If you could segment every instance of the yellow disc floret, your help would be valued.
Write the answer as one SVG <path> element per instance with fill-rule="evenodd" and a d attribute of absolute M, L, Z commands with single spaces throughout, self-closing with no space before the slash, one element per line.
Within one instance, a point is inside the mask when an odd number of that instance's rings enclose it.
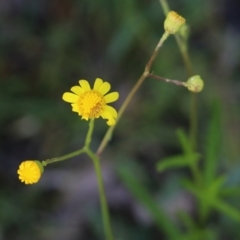
<path fill-rule="evenodd" d="M 84 93 L 80 96 L 79 97 L 78 103 L 77 103 L 79 108 L 79 112 L 81 112 L 82 118 L 87 120 L 90 118 L 98 118 L 103 110 L 106 103 L 103 96 L 98 92 L 93 90 L 91 90 L 89 91 Z"/>
<path fill-rule="evenodd" d="M 17 172 L 19 176 L 20 181 L 25 183 L 26 184 L 33 184 L 38 182 L 40 178 L 43 171 L 43 167 L 39 166 L 42 164 L 40 162 L 31 160 L 28 160 L 21 163 Z"/>
<path fill-rule="evenodd" d="M 71 89 L 72 93 L 70 92 L 65 92 L 62 97 L 64 101 L 71 103 L 72 107 L 72 111 L 77 112 L 83 119 L 87 120 L 101 117 L 107 119 L 107 123 L 110 127 L 116 123 L 117 113 L 115 109 L 107 104 L 113 102 L 117 100 L 119 96 L 118 92 L 114 92 L 107 94 L 112 86 L 107 82 L 103 82 L 103 80 L 98 77 L 95 81 L 93 89 L 92 90 L 87 80 L 79 80 L 79 86 L 73 86 Z"/>

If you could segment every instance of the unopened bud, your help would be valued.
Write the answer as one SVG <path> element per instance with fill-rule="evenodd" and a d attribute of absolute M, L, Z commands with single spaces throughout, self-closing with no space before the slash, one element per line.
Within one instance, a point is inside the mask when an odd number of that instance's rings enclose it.
<path fill-rule="evenodd" d="M 204 87 L 204 83 L 200 76 L 198 75 L 196 75 L 191 77 L 187 80 L 186 84 L 186 88 L 187 87 L 189 91 L 197 93 L 202 91 L 203 87 Z"/>
<path fill-rule="evenodd" d="M 165 31 L 169 33 L 170 34 L 174 34 L 178 31 L 181 26 L 185 24 L 186 20 L 181 16 L 177 13 L 173 11 L 170 11 L 167 16 L 164 22 L 164 27 Z"/>

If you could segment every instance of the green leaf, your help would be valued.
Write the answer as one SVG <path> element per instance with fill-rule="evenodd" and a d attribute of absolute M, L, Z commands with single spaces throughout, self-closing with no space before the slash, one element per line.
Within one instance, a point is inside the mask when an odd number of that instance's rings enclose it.
<path fill-rule="evenodd" d="M 156 168 L 157 166 L 157 171 L 163 171 L 170 168 L 178 168 L 188 166 L 194 162 L 199 160 L 200 156 L 199 154 L 195 153 L 194 153 L 187 156 L 183 155 L 177 155 L 168 157 L 163 159 L 158 162 Z"/>
<path fill-rule="evenodd" d="M 183 150 L 186 155 L 191 155 L 192 153 L 191 145 L 189 140 L 188 138 L 182 129 L 178 129 L 177 131 L 177 135 Z"/>
<path fill-rule="evenodd" d="M 219 193 L 221 195 L 219 196 L 226 197 L 238 196 L 240 195 L 240 191 L 239 187 L 230 187 L 222 189 L 221 189 Z"/>
<path fill-rule="evenodd" d="M 179 217 L 181 222 L 182 222 L 184 226 L 187 230 L 187 232 L 193 232 L 195 228 L 196 228 L 195 223 L 194 221 L 188 213 L 184 211 L 180 211 L 178 214 L 178 218 Z"/>
<path fill-rule="evenodd" d="M 179 239 L 180 235 L 178 228 L 170 221 L 161 208 L 153 198 L 150 193 L 144 185 L 144 184 L 140 183 L 136 177 L 138 175 L 132 174 L 134 173 L 134 169 L 129 168 L 129 164 L 127 167 L 125 164 L 123 165 L 118 166 L 117 170 L 120 177 L 123 182 L 138 201 L 142 203 L 148 210 L 155 221 L 160 230 L 164 232 L 166 235 L 168 239 Z"/>
<path fill-rule="evenodd" d="M 226 176 L 225 175 L 221 175 L 223 176 L 220 176 L 212 182 L 210 186 L 206 189 L 207 194 L 208 192 L 208 197 L 207 197 L 210 201 L 211 199 L 212 198 L 217 198 L 221 189 L 223 185 L 226 180 Z"/>
<path fill-rule="evenodd" d="M 235 207 L 232 207 L 226 203 L 220 200 L 217 200 L 213 202 L 212 205 L 215 209 L 219 211 L 233 219 L 239 222 L 240 222 L 240 214 L 239 210 L 234 208 Z"/>
<path fill-rule="evenodd" d="M 202 194 L 202 188 L 201 191 L 198 187 L 197 189 L 196 187 L 192 181 L 186 178 L 184 180 L 183 178 L 182 184 L 184 187 L 186 189 L 192 193 L 194 195 L 199 198 L 201 198 Z"/>

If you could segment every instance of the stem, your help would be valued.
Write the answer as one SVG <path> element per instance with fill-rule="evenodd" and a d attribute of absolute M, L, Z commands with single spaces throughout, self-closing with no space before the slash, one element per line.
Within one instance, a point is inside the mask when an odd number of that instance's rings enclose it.
<path fill-rule="evenodd" d="M 85 149 L 83 148 L 81 149 L 80 149 L 71 153 L 64 155 L 63 156 L 50 159 L 49 159 L 42 161 L 42 165 L 44 166 L 48 166 L 46 165 L 56 162 L 65 160 L 81 154 L 85 152 Z"/>
<path fill-rule="evenodd" d="M 197 132 L 198 120 L 197 101 L 197 97 L 195 93 L 191 93 L 190 106 L 190 123 L 189 136 L 192 149 L 192 151 L 196 151 L 197 141 Z M 177 43 L 181 53 L 185 66 L 187 73 L 189 77 L 193 75 L 193 74 L 190 57 L 189 56 L 187 47 L 187 43 L 184 39 L 183 41 L 178 34 L 174 34 Z M 195 161 L 191 166 L 191 170 L 196 183 L 197 184 L 199 185 L 201 181 L 201 173 L 199 167 Z M 159 0 L 165 15 L 167 15 L 170 9 L 166 0 Z"/>
<path fill-rule="evenodd" d="M 186 87 L 186 83 L 184 82 L 183 82 L 176 80 L 168 79 L 152 74 L 148 74 L 148 77 L 150 77 L 154 78 L 158 80 L 162 80 L 166 82 L 176 84 L 174 85 L 182 86 Z"/>
<path fill-rule="evenodd" d="M 94 126 L 94 119 L 90 119 L 89 126 L 89 127 L 86 138 L 85 142 L 85 146 L 82 148 L 78 150 L 68 154 L 58 157 L 50 159 L 49 159 L 42 161 L 42 165 L 45 166 L 52 163 L 62 161 L 73 157 L 81 154 L 85 152 L 86 152 L 86 148 L 88 148 L 90 144 L 91 140 L 91 138 Z"/>
<path fill-rule="evenodd" d="M 113 236 L 110 222 L 109 211 L 104 188 L 103 178 L 100 165 L 100 161 L 99 159 L 90 149 L 86 148 L 86 153 L 93 161 L 96 175 L 97 179 L 98 186 L 100 198 L 101 209 L 103 221 L 105 235 L 107 240 L 112 240 L 114 239 Z"/>
<path fill-rule="evenodd" d="M 92 118 L 91 120 L 90 118 L 89 127 L 86 138 L 85 143 L 85 148 L 89 148 L 89 146 L 91 142 L 91 137 L 93 132 L 94 126 L 94 118 Z"/>
<path fill-rule="evenodd" d="M 165 15 L 167 15 L 167 14 L 170 10 L 168 4 L 165 0 L 160 0 L 160 3 L 164 12 Z"/>
<path fill-rule="evenodd" d="M 166 39 L 168 38 L 169 34 L 166 32 L 164 32 L 155 49 L 146 65 L 145 69 L 143 73 L 138 80 L 126 98 L 121 107 L 119 110 L 117 119 L 116 120 L 116 124 L 113 126 L 109 127 L 98 149 L 96 153 L 98 155 L 100 155 L 107 145 L 117 124 L 124 112 L 134 95 L 142 84 L 144 80 L 148 77 L 149 72 L 154 61 L 157 55 L 160 48 L 163 44 Z"/>
<path fill-rule="evenodd" d="M 164 41 L 168 38 L 169 34 L 169 33 L 165 31 L 157 45 L 147 64 L 146 65 L 144 74 L 145 73 L 149 73 L 150 70 L 154 60 L 155 60 L 156 57 L 160 48 L 163 44 Z"/>
<path fill-rule="evenodd" d="M 190 109 L 190 140 L 191 146 L 194 152 L 196 150 L 197 146 L 197 132 L 198 119 L 197 102 L 197 98 L 196 94 L 192 93 L 191 92 Z"/>

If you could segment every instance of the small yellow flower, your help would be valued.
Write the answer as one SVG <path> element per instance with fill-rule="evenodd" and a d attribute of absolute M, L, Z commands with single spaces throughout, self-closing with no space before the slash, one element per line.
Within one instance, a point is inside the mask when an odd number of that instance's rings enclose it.
<path fill-rule="evenodd" d="M 165 31 L 169 33 L 170 34 L 174 34 L 179 30 L 181 26 L 185 24 L 186 20 L 181 16 L 177 13 L 173 11 L 170 11 L 167 16 L 164 22 L 164 27 Z"/>
<path fill-rule="evenodd" d="M 117 115 L 117 111 L 112 107 L 106 104 L 116 101 L 119 97 L 119 92 L 114 92 L 107 94 L 112 86 L 107 82 L 103 82 L 103 80 L 98 77 L 95 81 L 93 89 L 90 88 L 88 81 L 84 80 L 79 80 L 80 86 L 73 86 L 70 90 L 74 93 L 66 92 L 63 94 L 62 99 L 67 102 L 71 103 L 73 112 L 77 112 L 83 119 L 87 120 L 101 117 L 108 120 L 107 123 L 110 126 L 114 125 L 116 121 Z"/>
<path fill-rule="evenodd" d="M 37 183 L 39 180 L 43 171 L 43 168 L 40 162 L 31 160 L 28 160 L 21 163 L 17 172 L 19 176 L 20 181 L 25 183 L 26 184 L 30 184 Z"/>

